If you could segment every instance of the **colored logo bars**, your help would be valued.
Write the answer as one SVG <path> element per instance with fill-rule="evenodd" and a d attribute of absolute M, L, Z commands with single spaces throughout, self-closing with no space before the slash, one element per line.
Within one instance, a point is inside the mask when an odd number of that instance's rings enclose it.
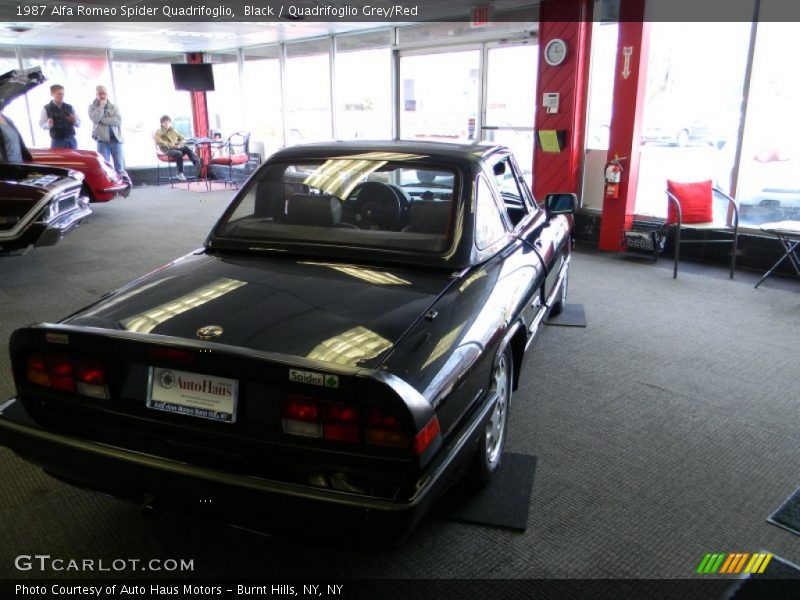
<path fill-rule="evenodd" d="M 773 556 L 771 553 L 756 553 L 752 554 L 746 553 L 710 553 L 705 555 L 697 569 L 696 572 L 702 574 L 729 574 L 750 573 L 754 574 L 763 573 Z"/>

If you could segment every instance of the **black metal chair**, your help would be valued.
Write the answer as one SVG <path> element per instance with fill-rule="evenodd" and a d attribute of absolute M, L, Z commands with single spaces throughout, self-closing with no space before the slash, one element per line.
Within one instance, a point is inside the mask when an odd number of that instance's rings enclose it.
<path fill-rule="evenodd" d="M 717 187 L 712 187 L 712 221 L 705 223 L 684 223 L 682 206 L 679 198 L 667 189 L 668 202 L 674 207 L 677 220 L 673 223 L 665 223 L 664 228 L 665 234 L 670 227 L 675 227 L 675 238 L 673 279 L 677 277 L 680 249 L 681 244 L 702 243 L 702 244 L 717 243 L 732 244 L 731 256 L 730 279 L 734 278 L 738 243 L 739 221 L 738 208 L 734 199 L 729 196 Z M 715 232 L 723 232 L 732 234 L 732 239 L 682 239 L 681 231 L 687 229 Z"/>
<path fill-rule="evenodd" d="M 244 132 L 237 132 L 229 136 L 228 140 L 219 149 L 217 156 L 212 157 L 208 163 L 210 169 L 214 165 L 227 166 L 227 176 L 221 179 L 226 185 L 229 183 L 238 188 L 238 182 L 235 176 L 234 166 L 238 166 L 246 164 L 250 160 L 249 151 L 249 145 L 250 133 Z"/>

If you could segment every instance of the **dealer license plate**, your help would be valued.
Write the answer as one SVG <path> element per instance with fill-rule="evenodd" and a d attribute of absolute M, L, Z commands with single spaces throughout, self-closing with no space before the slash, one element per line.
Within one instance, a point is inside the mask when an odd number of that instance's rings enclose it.
<path fill-rule="evenodd" d="M 149 372 L 149 382 L 146 407 L 153 409 L 235 424 L 238 395 L 238 380 L 151 366 Z"/>

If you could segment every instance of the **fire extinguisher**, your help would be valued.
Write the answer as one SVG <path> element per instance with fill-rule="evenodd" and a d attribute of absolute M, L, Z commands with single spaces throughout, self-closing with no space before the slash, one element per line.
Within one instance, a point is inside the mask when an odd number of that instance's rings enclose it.
<path fill-rule="evenodd" d="M 621 165 L 621 161 L 625 159 L 615 155 L 614 159 L 608 162 L 605 169 L 605 198 L 616 199 L 619 197 L 619 187 L 623 168 Z"/>

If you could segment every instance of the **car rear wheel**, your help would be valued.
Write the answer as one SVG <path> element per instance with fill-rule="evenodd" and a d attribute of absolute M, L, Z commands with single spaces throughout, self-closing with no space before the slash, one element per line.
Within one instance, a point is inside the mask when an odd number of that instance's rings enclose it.
<path fill-rule="evenodd" d="M 491 381 L 489 394 L 497 397 L 495 403 L 478 443 L 468 478 L 470 482 L 481 487 L 487 485 L 499 467 L 502 457 L 505 442 L 508 423 L 507 419 L 511 396 L 513 369 L 513 362 L 510 348 L 506 347 L 496 358 Z"/>

